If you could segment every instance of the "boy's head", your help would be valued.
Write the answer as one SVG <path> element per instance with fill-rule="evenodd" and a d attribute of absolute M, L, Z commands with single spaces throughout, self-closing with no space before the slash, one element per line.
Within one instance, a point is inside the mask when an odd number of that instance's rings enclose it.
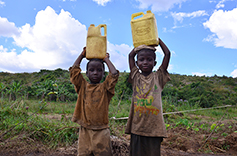
<path fill-rule="evenodd" d="M 155 52 L 156 50 L 155 48 L 151 46 L 141 45 L 142 46 L 138 46 L 135 50 L 135 51 L 137 54 L 137 59 L 136 63 L 138 67 L 142 72 L 142 74 L 147 76 L 148 75 L 152 72 L 153 68 L 156 64 L 157 63 L 156 60 L 156 56 Z"/>
<path fill-rule="evenodd" d="M 95 84 L 100 83 L 100 82 L 104 76 L 105 69 L 104 65 L 103 60 L 97 59 L 92 59 L 87 63 L 86 70 L 86 74 L 92 84 Z"/>

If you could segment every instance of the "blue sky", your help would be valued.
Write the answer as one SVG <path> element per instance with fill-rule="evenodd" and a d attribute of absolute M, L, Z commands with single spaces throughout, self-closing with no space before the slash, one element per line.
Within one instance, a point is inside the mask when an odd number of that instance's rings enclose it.
<path fill-rule="evenodd" d="M 159 36 L 165 43 L 172 53 L 168 72 L 184 75 L 211 76 L 217 75 L 220 76 L 237 77 L 237 1 L 233 0 L 128 0 L 21 0 L 13 0 L 9 1 L 5 0 L 0 0 L 0 72 L 37 72 L 41 69 L 46 69 L 53 70 L 58 68 L 67 69 L 71 66 L 86 44 L 86 38 L 88 27 L 92 24 L 98 25 L 103 24 L 107 24 L 107 50 L 110 54 L 110 58 L 118 70 L 123 71 L 129 71 L 128 64 L 128 54 L 132 50 L 133 46 L 130 21 L 132 13 L 151 11 L 155 14 Z M 158 63 L 156 69 L 162 61 L 163 55 L 161 50 L 158 46 L 156 54 Z M 82 63 L 81 68 L 85 71 L 86 58 Z"/>

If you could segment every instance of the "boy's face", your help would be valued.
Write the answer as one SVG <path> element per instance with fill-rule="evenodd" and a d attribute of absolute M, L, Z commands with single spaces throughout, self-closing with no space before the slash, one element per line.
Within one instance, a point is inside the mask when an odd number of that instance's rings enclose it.
<path fill-rule="evenodd" d="M 98 61 L 91 61 L 88 66 L 88 70 L 87 70 L 86 74 L 92 84 L 95 84 L 100 83 L 100 82 L 104 76 L 104 69 L 102 63 Z"/>
<path fill-rule="evenodd" d="M 154 66 L 156 65 L 155 56 L 154 57 L 155 53 L 152 51 L 148 50 L 140 50 L 142 51 L 138 52 L 137 56 L 137 60 L 136 63 L 139 68 L 142 72 L 142 74 L 146 76 L 149 75 L 152 71 Z"/>

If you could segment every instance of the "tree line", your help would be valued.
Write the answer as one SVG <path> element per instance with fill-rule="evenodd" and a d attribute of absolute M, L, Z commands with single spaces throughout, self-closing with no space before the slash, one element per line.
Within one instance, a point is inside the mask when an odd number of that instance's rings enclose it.
<path fill-rule="evenodd" d="M 73 84 L 71 84 L 69 77 L 69 70 L 63 70 L 59 68 L 55 70 L 47 70 L 43 69 L 38 72 L 30 73 L 15 73 L 15 74 L 3 72 L 0 73 L 0 91 L 1 99 L 15 100 L 19 98 L 33 99 L 37 99 L 41 100 L 45 98 L 50 101 L 76 101 L 77 97 Z M 224 76 L 219 76 L 215 75 L 210 77 L 202 76 L 195 76 L 175 74 L 170 74 L 171 80 L 167 84 L 164 89 L 162 93 L 162 99 L 169 97 L 171 99 L 171 103 L 175 105 L 181 104 L 185 101 L 192 105 L 198 104 L 202 107 L 210 107 L 214 106 L 227 104 L 232 105 L 236 105 L 237 97 L 237 78 L 228 77 Z M 119 99 L 122 95 L 122 100 L 131 100 L 132 92 L 132 86 L 128 81 L 129 73 L 124 71 L 125 72 L 120 72 L 119 80 L 115 88 L 115 96 L 112 98 Z M 84 77 L 88 80 L 84 73 L 82 73 Z M 107 71 L 104 75 L 108 75 Z"/>

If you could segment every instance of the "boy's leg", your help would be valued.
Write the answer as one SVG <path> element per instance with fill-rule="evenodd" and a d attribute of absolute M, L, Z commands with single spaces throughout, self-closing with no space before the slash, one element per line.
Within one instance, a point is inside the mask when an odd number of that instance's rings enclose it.
<path fill-rule="evenodd" d="M 108 129 L 105 129 L 101 130 L 93 130 L 91 134 L 92 138 L 92 140 L 93 154 L 96 156 L 112 156 L 112 146 L 110 138 L 110 130 Z"/>
<path fill-rule="evenodd" d="M 161 143 L 163 140 L 163 138 L 159 137 L 148 137 L 132 134 L 131 133 L 130 148 L 130 156 L 160 156 L 160 151 Z"/>
<path fill-rule="evenodd" d="M 78 155 L 76 156 L 84 156 L 93 155 L 91 149 L 91 145 L 90 132 L 89 132 L 90 130 L 85 128 L 81 126 L 79 130 L 78 148 Z"/>

